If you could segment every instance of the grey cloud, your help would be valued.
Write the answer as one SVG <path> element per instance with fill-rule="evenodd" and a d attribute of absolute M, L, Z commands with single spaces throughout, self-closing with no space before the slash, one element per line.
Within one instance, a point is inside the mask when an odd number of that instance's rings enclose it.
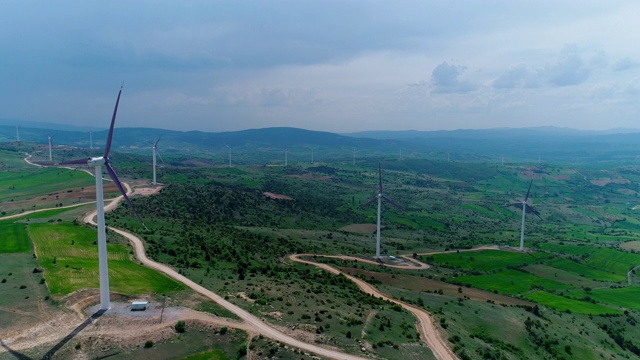
<path fill-rule="evenodd" d="M 627 57 L 619 60 L 612 65 L 612 69 L 615 71 L 623 71 L 632 69 L 636 68 L 640 66 L 639 62 L 631 58 Z"/>
<path fill-rule="evenodd" d="M 566 45 L 563 49 L 557 62 L 547 66 L 546 71 L 550 83 L 557 86 L 565 86 L 576 85 L 585 82 L 590 75 L 591 69 L 582 58 L 579 54 L 576 45 Z"/>
<path fill-rule="evenodd" d="M 518 88 L 533 88 L 539 86 L 539 71 L 536 70 L 524 64 L 520 64 L 511 67 L 511 68 L 493 80 L 492 85 L 495 88 L 505 89 Z"/>
<path fill-rule="evenodd" d="M 474 85 L 467 81 L 460 80 L 460 75 L 467 69 L 462 66 L 450 65 L 445 61 L 433 70 L 431 79 L 432 87 L 434 93 L 467 93 L 475 89 Z"/>

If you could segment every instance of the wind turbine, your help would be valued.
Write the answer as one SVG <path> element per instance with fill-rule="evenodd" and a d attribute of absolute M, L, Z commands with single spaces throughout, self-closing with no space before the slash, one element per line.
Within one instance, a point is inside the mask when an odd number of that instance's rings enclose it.
<path fill-rule="evenodd" d="M 93 147 L 92 132 L 92 130 L 89 131 L 90 139 L 90 148 L 92 151 Z"/>
<path fill-rule="evenodd" d="M 233 167 L 232 166 L 231 159 L 232 149 L 229 145 L 225 144 L 226 148 L 227 147 L 229 151 L 229 168 Z"/>
<path fill-rule="evenodd" d="M 157 185 L 156 178 L 156 154 L 160 159 L 164 164 L 164 162 L 158 151 L 157 146 L 157 145 L 161 138 L 161 136 L 160 136 L 155 143 L 152 143 L 153 163 L 153 180 L 152 185 Z"/>
<path fill-rule="evenodd" d="M 288 166 L 288 148 L 285 148 L 284 152 L 285 156 L 285 167 Z"/>
<path fill-rule="evenodd" d="M 122 90 L 121 86 L 117 99 L 114 110 L 103 156 L 81 159 L 59 163 L 59 165 L 78 164 L 86 164 L 95 166 L 96 192 L 96 207 L 98 232 L 98 246 L 99 268 L 100 290 L 100 310 L 108 310 L 110 306 L 109 285 L 105 224 L 104 213 L 104 206 L 102 169 L 103 165 L 112 179 L 138 219 L 143 223 L 141 218 L 133 206 L 115 172 L 110 163 L 109 154 L 112 141 L 114 127 L 117 111 Z"/>
<path fill-rule="evenodd" d="M 522 206 L 522 220 L 521 224 L 520 243 L 519 251 L 524 251 L 524 240 L 525 220 L 526 212 L 534 213 L 538 218 L 542 219 L 539 214 L 539 212 L 526 202 L 529 197 L 532 184 L 533 180 L 531 180 L 529 188 L 523 201 L 510 204 L 506 204 L 506 206 Z"/>
<path fill-rule="evenodd" d="M 314 147 L 309 147 L 307 148 L 311 150 L 311 164 L 314 164 L 314 150 L 318 148 L 318 146 Z"/>
<path fill-rule="evenodd" d="M 47 135 L 48 139 L 49 155 L 49 161 L 52 161 L 52 139 L 55 135 L 55 133 L 52 135 Z"/>
<path fill-rule="evenodd" d="M 381 205 L 382 199 L 388 202 L 392 205 L 401 210 L 403 209 L 392 200 L 383 193 L 383 188 L 381 174 L 381 166 L 379 162 L 379 189 L 378 194 L 365 203 L 362 207 L 366 206 L 377 200 L 377 221 L 376 244 L 376 254 L 375 258 L 380 260 L 380 243 L 381 221 Z"/>
<path fill-rule="evenodd" d="M 18 143 L 20 141 L 19 130 L 20 126 L 18 123 L 16 126 L 16 137 Z"/>

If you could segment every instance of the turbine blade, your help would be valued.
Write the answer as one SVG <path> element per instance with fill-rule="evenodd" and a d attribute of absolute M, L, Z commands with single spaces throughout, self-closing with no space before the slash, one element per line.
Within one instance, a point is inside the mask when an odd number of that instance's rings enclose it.
<path fill-rule="evenodd" d="M 538 217 L 538 218 L 542 220 L 541 216 L 540 216 L 538 211 L 532 206 L 527 204 L 526 207 L 526 212 L 533 214 Z"/>
<path fill-rule="evenodd" d="M 363 208 L 370 204 L 376 200 L 377 200 L 377 196 L 375 196 L 368 201 L 364 204 L 360 206 L 363 207 Z"/>
<path fill-rule="evenodd" d="M 110 176 L 127 202 L 133 212 L 140 222 L 146 227 L 142 219 L 136 211 L 134 206 L 127 195 L 126 192 L 123 187 L 110 163 L 106 161 L 106 158 L 105 160 L 105 164 L 104 164 Z"/>
<path fill-rule="evenodd" d="M 107 159 L 110 151 L 112 140 L 115 121 L 120 98 L 122 90 L 123 84 L 122 84 L 118 94 L 117 99 L 114 110 L 108 135 L 104 153 L 103 158 Z"/>
<path fill-rule="evenodd" d="M 530 185 L 528 189 L 527 193 L 524 199 L 524 203 L 525 202 L 527 201 L 529 197 L 532 184 L 533 180 L 531 180 Z"/>
<path fill-rule="evenodd" d="M 154 148 L 154 150 L 161 161 L 163 164 L 164 162 L 158 150 L 156 149 L 158 148 Z"/>
<path fill-rule="evenodd" d="M 157 147 L 157 145 L 160 140 L 162 136 L 161 134 L 155 143 L 154 142 L 154 147 Z"/>
<path fill-rule="evenodd" d="M 83 164 L 87 164 L 89 160 L 91 160 L 90 158 L 87 158 L 83 159 L 79 159 L 75 160 L 67 161 L 56 163 L 56 165 L 66 165 Z"/>
<path fill-rule="evenodd" d="M 382 197 L 384 199 L 392 205 L 399 209 L 399 210 L 403 210 L 403 208 L 401 207 L 388 197 L 387 196 L 383 194 Z"/>
<path fill-rule="evenodd" d="M 522 202 L 518 202 L 516 203 L 510 203 L 504 204 L 505 207 L 514 206 L 522 206 Z"/>

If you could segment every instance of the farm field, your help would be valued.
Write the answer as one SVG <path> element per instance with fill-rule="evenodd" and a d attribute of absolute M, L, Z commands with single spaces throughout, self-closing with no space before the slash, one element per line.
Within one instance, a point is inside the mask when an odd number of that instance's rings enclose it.
<path fill-rule="evenodd" d="M 44 276 L 52 296 L 63 296 L 79 289 L 99 287 L 97 248 L 95 244 L 96 235 L 94 231 L 86 228 L 66 223 L 51 224 L 29 224 L 28 232 L 35 245 L 38 262 L 44 269 Z M 121 244 L 108 244 L 109 275 L 111 291 L 130 295 L 150 293 L 162 293 L 184 289 L 184 286 L 155 271 L 134 263 L 131 258 L 129 247 Z"/>
<path fill-rule="evenodd" d="M 569 293 L 570 296 L 576 298 L 590 297 L 598 303 L 611 305 L 630 310 L 640 311 L 640 303 L 637 301 L 640 296 L 640 287 L 636 286 L 630 286 L 630 287 L 607 289 L 594 289 L 588 292 L 584 291 L 580 291 L 573 293 Z"/>
<path fill-rule="evenodd" d="M 24 229 L 25 225 L 24 224 L 9 222 L 0 222 L 0 234 L 3 234 L 0 238 L 0 254 L 5 253 L 27 253 L 31 248 L 30 242 Z"/>
<path fill-rule="evenodd" d="M 526 298 L 546 306 L 557 310 L 585 314 L 601 315 L 608 314 L 620 314 L 622 311 L 598 304 L 593 304 L 589 302 L 581 301 L 570 299 L 543 291 L 536 291 L 523 296 Z"/>
<path fill-rule="evenodd" d="M 552 280 L 543 279 L 521 271 L 513 270 L 506 270 L 486 275 L 470 276 L 462 276 L 450 279 L 451 282 L 464 285 L 469 284 L 474 287 L 482 289 L 510 295 L 523 294 L 534 289 L 561 290 L 571 288 L 568 285 Z"/>
<path fill-rule="evenodd" d="M 531 254 L 512 251 L 488 250 L 483 251 L 463 252 L 457 253 L 437 254 L 430 257 L 439 265 L 453 268 L 472 269 L 483 271 L 489 271 L 501 269 L 506 269 L 509 267 L 517 267 L 539 262 L 548 257 L 548 255 L 541 253 L 535 253 Z"/>
<path fill-rule="evenodd" d="M 627 280 L 626 273 L 615 273 L 599 270 L 577 262 L 563 258 L 557 258 L 545 261 L 545 265 L 577 274 L 581 277 L 597 281 L 608 282 L 622 282 Z"/>

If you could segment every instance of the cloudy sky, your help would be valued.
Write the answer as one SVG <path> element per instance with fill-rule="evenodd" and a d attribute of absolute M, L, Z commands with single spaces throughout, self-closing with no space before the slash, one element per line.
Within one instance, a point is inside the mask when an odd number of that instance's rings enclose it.
<path fill-rule="evenodd" d="M 237 1 L 4 1 L 0 15 L 0 119 L 43 121 L 106 128 L 121 81 L 125 82 L 118 122 L 121 127 L 157 127 L 178 130 L 224 131 L 279 126 L 288 126 L 336 132 L 368 130 L 434 130 L 545 126 L 549 125 L 583 129 L 640 128 L 640 2 L 607 0 L 519 1 L 466 0 L 452 1 L 310 1 L 300 0 L 278 1 L 257 0 Z"/>

